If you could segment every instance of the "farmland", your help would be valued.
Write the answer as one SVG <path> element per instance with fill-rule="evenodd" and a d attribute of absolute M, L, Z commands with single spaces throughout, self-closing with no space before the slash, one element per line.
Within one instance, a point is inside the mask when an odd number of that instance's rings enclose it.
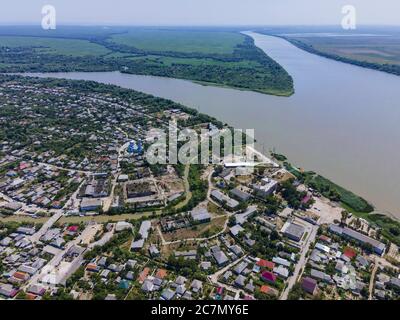
<path fill-rule="evenodd" d="M 179 31 L 179 37 L 176 30 L 155 30 L 132 30 L 126 33 L 115 35 L 110 37 L 109 41 L 115 43 L 129 46 L 148 51 L 169 51 L 190 53 L 219 54 L 232 54 L 236 46 L 244 42 L 245 36 L 238 33 L 215 31 L 217 32 L 195 31 Z"/>
<path fill-rule="evenodd" d="M 90 42 L 86 40 L 72 39 L 49 38 L 39 37 L 26 37 L 0 36 L 0 47 L 17 48 L 32 48 L 37 53 L 62 55 L 73 56 L 87 56 L 85 55 L 94 56 L 103 55 L 112 52 L 102 46 Z"/>
<path fill-rule="evenodd" d="M 400 75 L 400 33 L 386 33 L 388 34 L 354 35 L 349 36 L 337 35 L 320 36 L 294 35 L 285 36 L 290 42 L 304 50 L 332 59 L 365 67 Z"/>
<path fill-rule="evenodd" d="M 21 27 L 14 30 L 7 27 L 0 27 L 0 72 L 26 72 L 119 71 L 132 74 L 147 75 L 185 79 L 212 85 L 224 86 L 270 94 L 288 96 L 293 93 L 293 82 L 291 77 L 282 67 L 254 45 L 253 39 L 235 30 L 199 28 L 193 29 L 167 29 L 118 27 L 114 28 L 74 27 L 61 27 L 49 33 L 34 27 Z"/>

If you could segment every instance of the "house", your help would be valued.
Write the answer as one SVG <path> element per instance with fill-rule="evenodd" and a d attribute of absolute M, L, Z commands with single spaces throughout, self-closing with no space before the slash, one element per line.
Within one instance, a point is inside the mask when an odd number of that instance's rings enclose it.
<path fill-rule="evenodd" d="M 130 282 L 126 280 L 121 280 L 119 283 L 118 287 L 121 289 L 128 290 L 130 286 Z"/>
<path fill-rule="evenodd" d="M 149 293 L 147 292 L 152 292 L 154 288 L 154 286 L 153 282 L 147 279 L 143 282 L 141 289 L 143 291 Z"/>
<path fill-rule="evenodd" d="M 140 239 L 138 240 L 133 240 L 131 244 L 130 249 L 132 251 L 137 251 L 143 248 L 144 244 L 144 239 Z"/>
<path fill-rule="evenodd" d="M 186 290 L 185 285 L 181 284 L 183 285 L 178 285 L 176 288 L 175 293 L 181 296 L 185 293 Z"/>
<path fill-rule="evenodd" d="M 107 259 L 106 257 L 102 257 L 98 260 L 97 264 L 102 267 L 105 267 L 107 264 Z"/>
<path fill-rule="evenodd" d="M 211 221 L 211 216 L 207 209 L 205 208 L 198 208 L 200 209 L 196 209 L 192 210 L 190 214 L 192 219 L 195 223 L 206 223 Z"/>
<path fill-rule="evenodd" d="M 72 235 L 76 234 L 79 230 L 79 226 L 75 225 L 71 225 L 73 226 L 69 226 L 67 229 L 67 232 L 71 235 Z"/>
<path fill-rule="evenodd" d="M 147 277 L 148 273 L 149 275 L 150 269 L 147 267 L 145 267 L 139 275 L 138 280 L 139 283 L 143 283 Z"/>
<path fill-rule="evenodd" d="M 241 263 L 237 264 L 233 270 L 237 275 L 240 275 L 246 268 L 248 264 L 247 262 L 243 261 Z"/>
<path fill-rule="evenodd" d="M 226 282 L 228 281 L 233 274 L 232 271 L 229 270 L 227 271 L 223 274 L 222 279 Z"/>
<path fill-rule="evenodd" d="M 149 232 L 151 228 L 151 221 L 149 220 L 147 220 L 142 222 L 139 231 L 140 236 L 141 234 L 142 239 L 146 240 L 148 238 Z"/>
<path fill-rule="evenodd" d="M 197 293 L 201 291 L 203 286 L 202 282 L 196 279 L 192 281 L 191 286 L 192 287 L 190 287 L 193 292 Z"/>
<path fill-rule="evenodd" d="M 302 226 L 294 223 L 288 222 L 286 222 L 281 231 L 284 235 L 290 239 L 295 241 L 298 242 L 301 240 L 305 232 L 305 228 Z"/>
<path fill-rule="evenodd" d="M 395 288 L 400 289 L 400 279 L 398 278 L 392 277 L 389 282 L 389 285 L 393 287 L 397 287 Z"/>
<path fill-rule="evenodd" d="M 239 274 L 234 281 L 235 286 L 240 287 L 244 287 L 245 285 L 246 278 L 242 275 Z"/>
<path fill-rule="evenodd" d="M 201 269 L 206 270 L 210 269 L 211 267 L 211 262 L 207 261 L 203 261 L 202 263 L 201 261 L 200 267 Z"/>
<path fill-rule="evenodd" d="M 158 257 L 160 254 L 160 252 L 157 247 L 153 244 L 149 247 L 149 253 L 151 257 Z"/>
<path fill-rule="evenodd" d="M 34 267 L 27 265 L 21 265 L 20 267 L 19 265 L 18 271 L 22 272 L 27 273 L 32 276 L 33 275 L 38 271 L 38 269 Z"/>
<path fill-rule="evenodd" d="M 167 270 L 163 269 L 158 269 L 156 273 L 155 277 L 162 280 L 163 279 L 167 276 Z"/>
<path fill-rule="evenodd" d="M 128 271 L 125 277 L 126 279 L 131 281 L 134 280 L 134 273 L 132 271 Z"/>
<path fill-rule="evenodd" d="M 356 259 L 356 263 L 358 267 L 363 268 L 365 269 L 369 267 L 369 263 L 367 259 L 360 255 L 358 255 Z"/>
<path fill-rule="evenodd" d="M 236 245 L 231 245 L 229 248 L 229 250 L 233 253 L 238 257 L 240 257 L 244 254 L 242 248 L 241 249 L 238 245 L 234 244 Z"/>
<path fill-rule="evenodd" d="M 315 246 L 315 248 L 327 254 L 329 254 L 330 250 L 330 247 L 322 244 L 323 243 L 318 242 Z"/>
<path fill-rule="evenodd" d="M 33 235 L 35 232 L 35 228 L 33 227 L 20 227 L 18 228 L 17 228 L 16 232 L 19 233 L 27 235 Z"/>
<path fill-rule="evenodd" d="M 15 297 L 18 292 L 18 290 L 11 285 L 9 284 L 0 284 L 0 295 L 2 295 L 7 298 L 11 298 Z"/>
<path fill-rule="evenodd" d="M 101 277 L 104 278 L 108 278 L 109 275 L 111 271 L 107 269 L 104 269 L 100 274 Z"/>
<path fill-rule="evenodd" d="M 121 265 L 114 264 L 110 264 L 108 267 L 108 270 L 113 271 L 111 272 L 117 273 L 121 272 L 123 270 L 123 266 Z"/>
<path fill-rule="evenodd" d="M 350 260 L 352 260 L 357 254 L 356 250 L 350 247 L 346 247 L 343 252 L 343 255 L 347 257 Z"/>
<path fill-rule="evenodd" d="M 136 266 L 137 262 L 136 260 L 130 259 L 129 259 L 126 264 L 126 266 L 132 269 Z"/>
<path fill-rule="evenodd" d="M 86 270 L 90 272 L 96 272 L 96 273 L 100 271 L 100 268 L 94 263 L 90 263 L 86 266 Z"/>
<path fill-rule="evenodd" d="M 50 245 L 55 247 L 58 248 L 62 248 L 65 242 L 65 240 L 61 237 L 54 239 L 50 244 Z"/>
<path fill-rule="evenodd" d="M 316 293 L 317 289 L 317 281 L 311 278 L 307 277 L 304 277 L 302 281 L 302 289 L 308 293 L 313 295 Z"/>
<path fill-rule="evenodd" d="M 195 250 L 189 250 L 187 251 L 175 251 L 174 253 L 175 257 L 180 258 L 178 257 L 183 257 L 184 260 L 192 260 L 196 259 L 197 255 L 197 251 Z"/>
<path fill-rule="evenodd" d="M 261 276 L 262 280 L 267 281 L 265 282 L 275 283 L 277 276 L 271 272 L 269 271 L 264 271 Z"/>
<path fill-rule="evenodd" d="M 261 197 L 265 197 L 272 194 L 276 189 L 278 185 L 278 182 L 272 179 L 266 177 L 264 178 L 263 178 L 259 184 L 255 184 L 252 186 L 257 195 Z"/>
<path fill-rule="evenodd" d="M 244 231 L 243 227 L 242 227 L 238 224 L 234 225 L 234 226 L 230 228 L 230 232 L 232 236 L 236 237 L 240 234 L 239 233 Z"/>
<path fill-rule="evenodd" d="M 12 240 L 10 237 L 6 237 L 4 238 L 0 241 L 0 245 L 6 247 L 7 247 L 11 244 Z"/>
<path fill-rule="evenodd" d="M 250 280 L 245 287 L 246 290 L 252 293 L 254 292 L 255 288 L 254 283 L 253 285 L 253 280 Z"/>
<path fill-rule="evenodd" d="M 211 252 L 219 267 L 226 265 L 229 261 L 229 260 L 225 253 L 217 246 L 213 246 L 211 249 Z"/>
<path fill-rule="evenodd" d="M 287 277 L 288 279 L 289 274 L 289 270 L 283 266 L 279 265 L 279 266 L 274 268 L 273 271 L 276 274 L 282 278 L 286 279 Z"/>
<path fill-rule="evenodd" d="M 127 182 L 129 180 L 129 176 L 125 174 L 120 174 L 118 177 L 118 182 Z"/>
<path fill-rule="evenodd" d="M 164 289 L 161 294 L 161 298 L 164 300 L 172 300 L 175 295 L 175 291 L 172 290 L 168 288 L 169 289 Z"/>
<path fill-rule="evenodd" d="M 175 281 L 176 284 L 179 285 L 183 285 L 185 284 L 187 280 L 186 278 L 182 276 L 178 276 Z"/>
<path fill-rule="evenodd" d="M 35 295 L 42 296 L 43 296 L 46 291 L 46 289 L 42 286 L 35 284 L 36 285 L 31 285 L 27 290 L 28 293 L 31 293 Z"/>
<path fill-rule="evenodd" d="M 21 204 L 17 202 L 10 202 L 5 204 L 4 203 L 3 207 L 6 211 L 7 210 L 14 212 L 20 210 L 22 208 L 22 204 Z"/>
<path fill-rule="evenodd" d="M 255 206 L 250 206 L 245 212 L 241 213 L 235 215 L 235 220 L 237 224 L 242 225 L 253 215 L 257 212 L 257 207 Z"/>
<path fill-rule="evenodd" d="M 120 232 L 124 230 L 131 230 L 133 228 L 132 224 L 124 221 L 120 221 L 118 222 L 117 222 L 115 226 L 115 230 L 116 232 Z"/>
<path fill-rule="evenodd" d="M 241 202 L 242 202 L 246 201 L 250 199 L 251 195 L 243 191 L 238 188 L 235 188 L 230 191 L 230 195 L 234 198 Z"/>
<path fill-rule="evenodd" d="M 336 269 L 337 271 L 342 273 L 345 274 L 348 272 L 348 268 L 346 264 L 342 261 L 338 260 L 335 267 L 335 271 Z"/>
<path fill-rule="evenodd" d="M 330 232 L 331 232 L 343 237 L 352 239 L 362 244 L 366 244 L 370 245 L 376 254 L 381 255 L 386 251 L 386 245 L 372 238 L 361 233 L 346 227 L 343 228 L 337 225 L 331 224 L 329 227 Z"/>
<path fill-rule="evenodd" d="M 211 197 L 216 201 L 223 205 L 225 205 L 229 208 L 231 209 L 235 209 L 239 204 L 239 202 L 229 197 L 221 192 L 221 191 L 215 189 L 211 191 Z"/>
<path fill-rule="evenodd" d="M 273 270 L 274 266 L 275 268 L 275 263 L 273 263 L 273 262 L 262 259 L 261 259 L 259 260 L 258 260 L 256 264 L 261 267 L 266 268 L 270 270 Z"/>
<path fill-rule="evenodd" d="M 103 204 L 101 199 L 83 198 L 80 205 L 80 210 L 83 212 L 93 211 L 97 211 Z"/>
<path fill-rule="evenodd" d="M 266 285 L 262 285 L 260 288 L 260 292 L 264 294 L 268 294 L 270 290 L 270 287 Z"/>
<path fill-rule="evenodd" d="M 286 267 L 290 267 L 291 265 L 291 264 L 288 260 L 278 257 L 274 257 L 273 260 L 274 263 L 277 264 L 282 265 Z"/>
<path fill-rule="evenodd" d="M 318 280 L 320 280 L 327 283 L 332 283 L 333 281 L 330 275 L 327 274 L 321 271 L 315 269 L 311 269 L 310 276 L 315 279 Z"/>
<path fill-rule="evenodd" d="M 374 293 L 374 295 L 377 299 L 382 300 L 386 299 L 386 292 L 383 290 L 375 290 Z"/>

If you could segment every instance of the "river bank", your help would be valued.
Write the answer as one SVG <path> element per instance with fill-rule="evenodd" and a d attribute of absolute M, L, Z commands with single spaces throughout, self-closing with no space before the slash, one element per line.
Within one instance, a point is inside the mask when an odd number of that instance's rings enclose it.
<path fill-rule="evenodd" d="M 291 162 L 306 170 L 314 170 L 324 177 L 370 201 L 379 211 L 399 216 L 400 200 L 398 196 L 400 189 L 400 172 L 397 167 L 400 162 L 400 151 L 396 142 L 400 140 L 400 128 L 398 124 L 400 113 L 397 103 L 400 99 L 400 77 L 350 65 L 320 57 L 299 49 L 281 38 L 250 33 L 258 47 L 263 49 L 270 57 L 277 61 L 292 75 L 295 85 L 295 94 L 289 97 L 280 97 L 243 91 L 201 85 L 184 80 L 147 76 L 132 75 L 115 72 L 85 73 L 61 73 L 39 74 L 39 76 L 93 81 L 121 86 L 172 100 L 224 121 L 236 128 L 251 128 L 255 129 L 258 150 L 264 153 L 271 150 L 287 155 Z"/>

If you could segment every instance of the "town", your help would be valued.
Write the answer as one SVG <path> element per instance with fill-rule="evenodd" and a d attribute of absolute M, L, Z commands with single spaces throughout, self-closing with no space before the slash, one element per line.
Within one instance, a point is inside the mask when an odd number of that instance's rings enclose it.
<path fill-rule="evenodd" d="M 188 128 L 201 132 L 208 131 L 207 138 L 213 139 L 226 125 L 213 118 L 173 102 L 112 86 L 63 80 L 30 79 L 7 76 L 0 83 L 0 299 L 59 300 L 135 300 L 139 299 L 180 300 L 309 300 L 314 299 L 375 300 L 400 298 L 400 258 L 397 243 L 388 238 L 385 231 L 346 207 L 336 193 L 319 190 L 305 179 L 303 171 L 290 165 L 282 155 L 273 154 L 266 156 L 247 144 L 240 146 L 255 160 L 251 162 L 237 157 L 221 157 L 209 164 L 149 164 L 144 151 L 159 138 L 157 129 L 167 129 L 171 120 L 178 130 Z"/>

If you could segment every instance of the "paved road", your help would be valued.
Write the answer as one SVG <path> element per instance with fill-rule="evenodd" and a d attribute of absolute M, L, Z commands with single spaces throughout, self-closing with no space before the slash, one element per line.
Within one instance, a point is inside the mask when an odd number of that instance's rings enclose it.
<path fill-rule="evenodd" d="M 213 284 L 219 287 L 222 287 L 226 289 L 235 293 L 235 297 L 234 298 L 235 300 L 239 300 L 240 294 L 241 293 L 245 295 L 249 295 L 246 292 L 241 289 L 222 283 L 218 281 L 218 278 L 228 270 L 235 266 L 247 257 L 247 255 L 244 255 L 244 256 L 237 260 L 231 263 L 225 267 L 213 274 L 208 276 L 208 280 Z"/>
<path fill-rule="evenodd" d="M 296 265 L 295 270 L 292 276 L 288 278 L 287 285 L 280 298 L 280 300 L 287 300 L 289 292 L 297 281 L 298 278 L 301 274 L 304 267 L 307 262 L 308 258 L 306 256 L 312 242 L 313 243 L 314 242 L 319 226 L 315 225 L 313 225 L 309 236 L 305 244 L 303 245 L 300 258 L 297 264 Z"/>
<path fill-rule="evenodd" d="M 32 243 L 36 243 L 39 242 L 40 238 L 52 227 L 54 223 L 58 221 L 64 214 L 63 210 L 57 210 L 56 213 L 51 216 L 42 226 L 36 233 L 29 237 L 29 239 Z"/>
<path fill-rule="evenodd" d="M 372 300 L 373 296 L 373 291 L 375 279 L 375 276 L 378 269 L 379 264 L 377 260 L 375 260 L 374 265 L 374 267 L 372 271 L 369 286 L 369 300 Z"/>
<path fill-rule="evenodd" d="M 82 182 L 82 183 L 66 203 L 62 209 L 61 209 L 49 212 L 54 212 L 54 213 L 42 226 L 36 233 L 29 238 L 31 242 L 35 243 L 39 242 L 41 237 L 65 214 L 65 209 L 76 206 L 77 204 L 77 196 L 81 187 L 84 182 Z"/>

